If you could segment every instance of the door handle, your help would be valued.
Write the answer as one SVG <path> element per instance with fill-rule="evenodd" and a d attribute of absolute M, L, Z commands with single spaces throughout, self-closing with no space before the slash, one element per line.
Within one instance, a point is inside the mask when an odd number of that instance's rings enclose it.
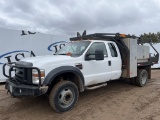
<path fill-rule="evenodd" d="M 111 61 L 108 61 L 108 66 L 111 66 Z"/>

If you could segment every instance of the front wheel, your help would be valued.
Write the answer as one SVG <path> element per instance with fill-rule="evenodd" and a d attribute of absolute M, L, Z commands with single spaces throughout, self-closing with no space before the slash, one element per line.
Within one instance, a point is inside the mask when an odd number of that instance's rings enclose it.
<path fill-rule="evenodd" d="M 72 82 L 68 81 L 61 81 L 58 83 L 53 87 L 49 96 L 49 101 L 51 108 L 58 112 L 64 112 L 69 110 L 73 108 L 77 102 L 78 101 L 79 93 L 77 86 Z"/>
<path fill-rule="evenodd" d="M 137 75 L 138 73 L 136 80 L 136 84 L 141 87 L 145 86 L 148 80 L 148 74 L 146 70 L 144 69 L 140 69 L 139 71 L 138 69 Z"/>

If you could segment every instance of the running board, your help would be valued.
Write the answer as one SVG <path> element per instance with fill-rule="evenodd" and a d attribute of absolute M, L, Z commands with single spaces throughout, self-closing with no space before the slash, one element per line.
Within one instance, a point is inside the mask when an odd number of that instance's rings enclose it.
<path fill-rule="evenodd" d="M 106 86 L 107 84 L 108 83 L 104 83 L 102 84 L 89 87 L 86 87 L 86 90 L 91 90 L 95 89 Z"/>

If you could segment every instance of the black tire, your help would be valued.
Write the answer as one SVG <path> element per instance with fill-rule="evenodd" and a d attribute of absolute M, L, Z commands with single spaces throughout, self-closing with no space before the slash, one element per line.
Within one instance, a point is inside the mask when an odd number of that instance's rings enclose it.
<path fill-rule="evenodd" d="M 146 70 L 144 69 L 140 69 L 139 71 L 138 69 L 136 81 L 137 86 L 142 87 L 146 85 L 148 80 L 148 74 Z"/>
<path fill-rule="evenodd" d="M 76 104 L 78 100 L 79 94 L 78 88 L 77 87 L 73 82 L 67 81 L 61 81 L 55 85 L 52 89 L 49 96 L 49 101 L 51 108 L 57 112 L 64 112 L 72 109 Z"/>

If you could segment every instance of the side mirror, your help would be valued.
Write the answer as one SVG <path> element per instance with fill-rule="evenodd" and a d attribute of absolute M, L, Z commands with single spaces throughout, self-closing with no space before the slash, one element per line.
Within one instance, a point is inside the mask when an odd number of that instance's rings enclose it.
<path fill-rule="evenodd" d="M 104 54 L 102 50 L 97 49 L 96 51 L 95 49 L 95 59 L 98 60 L 104 60 Z"/>

